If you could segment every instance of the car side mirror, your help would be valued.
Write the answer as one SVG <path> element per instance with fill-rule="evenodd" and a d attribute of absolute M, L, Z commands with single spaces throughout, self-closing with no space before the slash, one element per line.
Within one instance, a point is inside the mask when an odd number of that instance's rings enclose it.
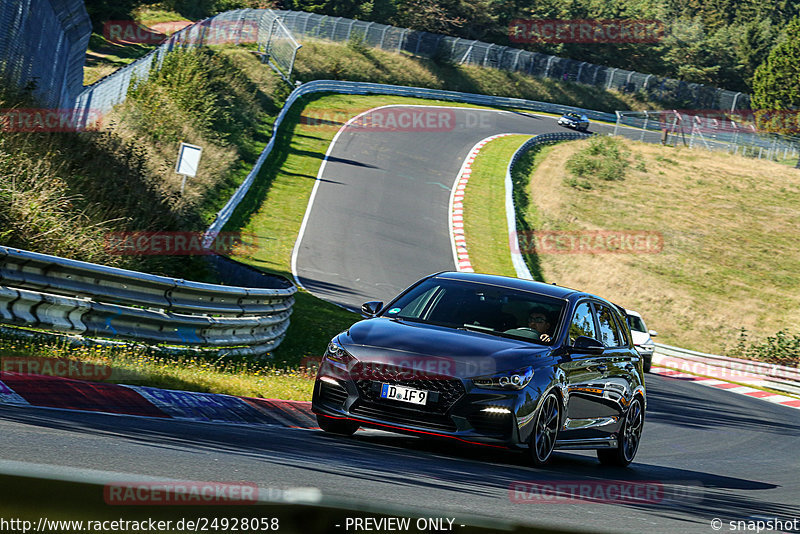
<path fill-rule="evenodd" d="M 656 337 L 658 335 L 657 331 L 653 330 L 649 330 L 649 332 L 648 332 L 651 337 Z"/>
<path fill-rule="evenodd" d="M 370 301 L 365 303 L 361 307 L 361 313 L 362 317 L 367 318 L 374 318 L 383 307 L 383 302 L 379 301 Z"/>
<path fill-rule="evenodd" d="M 593 354 L 600 354 L 604 352 L 605 348 L 601 342 L 593 338 L 585 336 L 578 336 L 575 340 L 571 348 L 571 352 L 579 352 Z"/>

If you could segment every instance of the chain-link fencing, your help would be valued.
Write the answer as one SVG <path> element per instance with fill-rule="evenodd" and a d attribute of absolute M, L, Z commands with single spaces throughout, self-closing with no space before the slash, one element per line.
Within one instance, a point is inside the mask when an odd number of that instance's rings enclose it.
<path fill-rule="evenodd" d="M 0 79 L 6 86 L 29 90 L 38 101 L 49 107 L 71 108 L 73 99 L 83 88 L 83 66 L 91 31 L 91 23 L 82 0 L 0 0 Z"/>
<path fill-rule="evenodd" d="M 760 159 L 766 159 L 800 166 L 800 137 L 759 132 L 752 121 L 720 113 L 695 114 L 673 110 L 636 112 L 630 111 L 616 111 L 617 117 L 614 134 L 619 133 L 622 128 L 632 128 L 640 131 L 639 140 L 668 145 L 682 144 L 689 147 L 698 147 L 713 150 L 723 150 L 727 152 Z"/>
<path fill-rule="evenodd" d="M 469 40 L 375 23 L 294 11 L 277 11 L 289 29 L 296 36 L 341 41 L 357 40 L 365 45 L 385 50 L 411 53 L 415 55 L 469 65 L 489 67 L 541 77 L 575 82 L 629 93 L 642 92 L 652 99 L 664 102 L 680 103 L 688 108 L 733 110 L 750 108 L 750 97 L 746 94 L 622 69 L 614 68 L 478 41 Z"/>
<path fill-rule="evenodd" d="M 174 50 L 194 48 L 207 45 L 256 43 L 258 50 L 266 52 L 265 58 L 288 80 L 291 76 L 294 59 L 297 50 L 300 46 L 272 10 L 241 9 L 223 13 L 196 23 L 174 34 L 154 50 L 127 66 L 116 71 L 84 89 L 77 98 L 75 106 L 81 121 L 86 122 L 124 101 L 131 85 L 148 79 L 151 71 L 160 69 L 166 55 Z"/>

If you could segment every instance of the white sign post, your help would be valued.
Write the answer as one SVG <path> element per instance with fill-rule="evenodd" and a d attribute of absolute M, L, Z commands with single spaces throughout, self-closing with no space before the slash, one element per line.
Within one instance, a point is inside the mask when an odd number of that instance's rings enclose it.
<path fill-rule="evenodd" d="M 183 176 L 181 188 L 181 195 L 183 195 L 187 176 L 191 177 L 195 177 L 198 169 L 202 151 L 202 147 L 181 142 L 176 168 L 176 173 Z"/>

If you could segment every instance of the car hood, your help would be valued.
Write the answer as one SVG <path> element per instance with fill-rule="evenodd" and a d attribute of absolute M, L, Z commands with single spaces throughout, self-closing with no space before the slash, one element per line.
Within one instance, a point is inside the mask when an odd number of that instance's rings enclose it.
<path fill-rule="evenodd" d="M 352 356 L 362 362 L 424 371 L 431 374 L 466 378 L 489 375 L 500 372 L 513 370 L 530 365 L 542 365 L 549 361 L 550 348 L 525 341 L 500 337 L 478 332 L 466 331 L 426 324 L 404 322 L 386 318 L 374 318 L 357 323 L 339 337 L 339 341 Z"/>
<path fill-rule="evenodd" d="M 652 343 L 649 333 L 631 330 L 632 338 L 635 345 L 641 345 L 649 342 Z"/>

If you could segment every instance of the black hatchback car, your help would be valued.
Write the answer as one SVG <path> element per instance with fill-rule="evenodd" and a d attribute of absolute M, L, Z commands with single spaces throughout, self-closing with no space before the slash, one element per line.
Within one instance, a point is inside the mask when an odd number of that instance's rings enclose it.
<path fill-rule="evenodd" d="M 332 339 L 322 360 L 315 383 L 312 408 L 323 431 L 349 435 L 362 426 L 398 432 L 454 438 L 464 442 L 528 449 L 533 465 L 545 465 L 555 449 L 596 449 L 599 460 L 605 464 L 627 466 L 636 455 L 643 427 L 646 399 L 642 366 L 621 308 L 597 296 L 553 285 L 505 277 L 467 273 L 444 272 L 421 279 L 388 304 L 368 302 L 361 309 L 366 318 Z"/>

